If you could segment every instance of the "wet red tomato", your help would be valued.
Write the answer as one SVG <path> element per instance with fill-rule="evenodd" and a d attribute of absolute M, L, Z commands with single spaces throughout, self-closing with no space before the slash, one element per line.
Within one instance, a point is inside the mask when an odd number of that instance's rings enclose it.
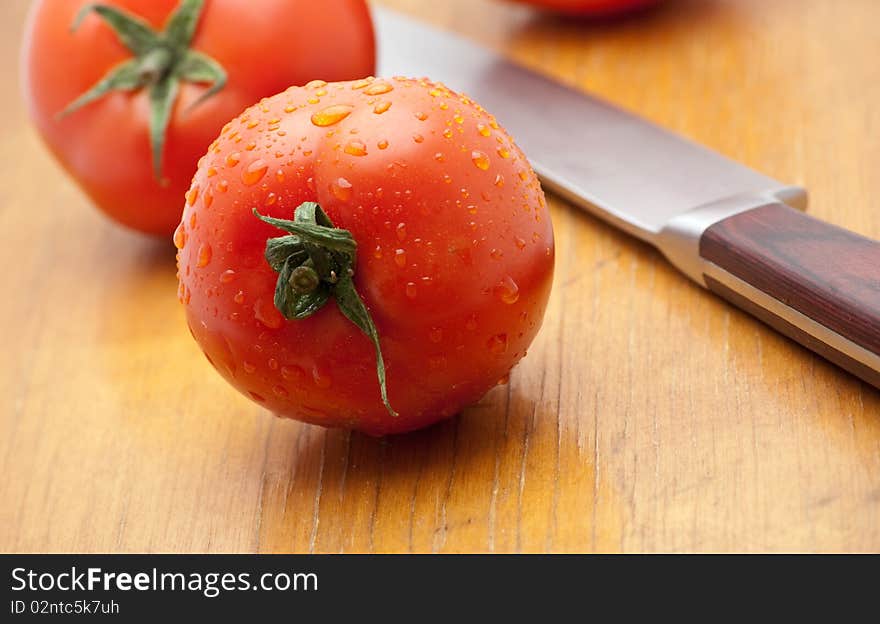
<path fill-rule="evenodd" d="M 327 426 L 341 426 L 378 434 L 408 431 L 454 415 L 495 386 L 526 353 L 541 324 L 551 286 L 554 258 L 553 231 L 544 195 L 528 160 L 491 114 L 466 97 L 429 81 L 394 78 L 335 83 L 314 82 L 262 101 L 228 124 L 199 165 L 175 239 L 179 252 L 180 293 L 192 333 L 216 369 L 240 391 L 277 414 Z M 383 355 L 388 401 L 383 405 L 376 352 Z M 254 211 L 278 220 L 266 223 Z"/>

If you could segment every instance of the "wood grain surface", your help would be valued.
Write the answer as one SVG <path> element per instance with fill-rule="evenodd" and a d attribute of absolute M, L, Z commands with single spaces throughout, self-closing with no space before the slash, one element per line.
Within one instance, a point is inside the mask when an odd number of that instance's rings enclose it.
<path fill-rule="evenodd" d="M 0 218 L 2 369 L 0 384 L 0 550 L 7 552 L 431 552 L 880 551 L 880 393 L 680 277 L 656 252 L 551 197 L 558 246 L 556 283 L 542 333 L 510 381 L 454 420 L 412 435 L 381 440 L 278 420 L 234 392 L 209 366 L 188 334 L 177 299 L 171 244 L 147 240 L 107 223 L 54 164 L 27 123 L 18 93 L 17 50 L 27 1 L 5 0 L 2 6 Z M 538 16 L 524 7 L 491 0 L 385 0 L 386 4 L 463 33 L 566 82 L 588 89 L 786 182 L 809 187 L 812 214 L 873 238 L 880 238 L 880 44 L 877 0 L 671 0 L 665 7 L 633 19 L 589 24 Z M 589 150 L 587 138 L 561 149 Z"/>

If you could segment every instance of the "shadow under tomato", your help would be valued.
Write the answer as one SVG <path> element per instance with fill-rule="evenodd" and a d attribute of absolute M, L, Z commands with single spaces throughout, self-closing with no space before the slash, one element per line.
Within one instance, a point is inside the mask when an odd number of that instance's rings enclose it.
<path fill-rule="evenodd" d="M 164 401 L 170 404 L 178 400 L 177 394 L 166 394 L 184 381 L 180 373 L 200 364 L 201 353 L 193 345 L 177 295 L 175 249 L 169 240 L 140 237 L 127 231 L 108 231 L 104 244 L 113 254 L 89 276 L 99 285 L 94 292 L 94 306 L 91 316 L 92 327 L 82 328 L 90 337 L 90 356 L 95 358 L 94 380 L 107 403 L 105 409 L 131 417 L 146 410 L 165 409 L 165 405 L 153 404 L 165 393 Z M 132 405 L 134 397 L 140 397 L 141 407 Z"/>
<path fill-rule="evenodd" d="M 499 441 L 513 422 L 516 427 L 527 417 L 539 409 L 534 400 L 515 391 L 511 385 L 495 387 L 478 403 L 465 409 L 462 413 L 423 429 L 403 434 L 377 437 L 336 429 L 318 429 L 326 439 L 324 453 L 327 464 L 335 461 L 348 464 L 349 471 L 345 477 L 350 487 L 358 488 L 358 484 L 365 483 L 380 473 L 386 483 L 398 485 L 417 477 L 418 473 L 427 472 L 433 473 L 439 469 L 447 470 L 456 461 L 483 463 L 495 451 Z M 290 458 L 296 463 L 296 472 L 302 472 L 310 460 L 308 455 L 299 455 Z M 334 447 L 348 456 L 326 457 L 326 450 Z"/>
<path fill-rule="evenodd" d="M 259 551 L 269 552 L 425 552 L 454 550 L 468 545 L 476 551 L 496 548 L 495 532 L 499 533 L 498 550 L 517 549 L 511 541 L 519 515 L 534 513 L 523 508 L 523 484 L 529 450 L 553 448 L 557 443 L 559 416 L 555 407 L 536 403 L 535 397 L 517 391 L 515 376 L 511 385 L 495 387 L 481 402 L 452 419 L 409 434 L 377 438 L 339 430 L 326 430 L 288 421 L 273 423 L 262 487 Z M 528 473 L 529 491 L 548 492 L 554 487 L 556 473 L 536 471 Z M 578 467 L 589 482 L 594 468 L 587 460 Z M 571 434 L 559 442 L 569 448 L 577 446 Z"/>
<path fill-rule="evenodd" d="M 165 239 L 136 237 L 125 232 L 116 236 L 133 238 L 129 241 L 110 241 L 106 245 L 114 250 L 111 261 L 99 268 L 102 284 L 101 301 L 96 303 L 100 313 L 100 326 L 98 341 L 115 343 L 122 342 L 146 345 L 159 342 L 161 337 L 177 333 L 180 328 L 178 314 L 180 306 L 176 298 L 177 286 L 175 252 L 173 245 Z"/>

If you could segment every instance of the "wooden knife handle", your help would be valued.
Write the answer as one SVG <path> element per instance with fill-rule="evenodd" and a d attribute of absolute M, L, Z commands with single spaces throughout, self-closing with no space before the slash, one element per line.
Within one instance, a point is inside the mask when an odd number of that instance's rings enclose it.
<path fill-rule="evenodd" d="M 709 227 L 700 239 L 700 254 L 707 262 L 704 278 L 709 289 L 785 334 L 875 386 L 880 387 L 880 243 L 813 218 L 781 203 L 773 203 L 725 218 Z"/>

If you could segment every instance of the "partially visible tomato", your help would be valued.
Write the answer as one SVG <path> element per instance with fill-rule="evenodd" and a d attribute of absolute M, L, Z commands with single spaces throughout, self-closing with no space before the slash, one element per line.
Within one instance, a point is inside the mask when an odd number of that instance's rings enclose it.
<path fill-rule="evenodd" d="M 214 367 L 241 392 L 277 414 L 327 426 L 347 427 L 377 434 L 409 431 L 456 414 L 496 385 L 526 353 L 541 324 L 551 286 L 554 257 L 553 232 L 542 189 L 526 157 L 490 114 L 468 98 L 430 81 L 396 78 L 334 83 L 315 82 L 262 101 L 228 124 L 203 160 L 188 193 L 182 221 L 176 233 L 181 297 L 193 335 Z M 298 239 L 256 217 L 253 211 L 282 220 L 322 221 L 313 204 L 304 216 L 302 202 L 317 202 L 337 229 L 318 228 L 337 242 L 350 235 L 357 247 L 334 255 L 324 250 L 317 261 Z M 391 414 L 381 398 L 374 344 L 340 309 L 351 308 L 351 270 L 354 285 L 374 323 L 384 360 Z M 278 293 L 289 301 L 295 285 L 301 297 L 330 292 L 331 300 L 302 320 L 278 309 Z M 267 240 L 272 246 L 275 269 L 267 261 Z M 348 303 L 339 301 L 344 284 Z"/>
<path fill-rule="evenodd" d="M 191 79 L 180 82 L 180 95 L 172 102 L 160 174 L 151 148 L 149 84 L 132 91 L 114 90 L 60 119 L 58 114 L 107 75 L 137 56 L 97 12 L 90 12 L 75 31 L 70 30 L 78 13 L 91 3 L 87 0 L 39 0 L 33 5 L 26 29 L 23 49 L 24 89 L 31 116 L 50 149 L 101 210 L 119 222 L 146 233 L 169 236 L 180 219 L 180 203 L 200 158 L 223 124 L 261 97 L 271 95 L 293 84 L 304 84 L 318 75 L 341 80 L 361 77 L 374 71 L 374 45 L 371 19 L 364 0 L 206 0 L 202 8 L 202 0 L 105 0 L 100 4 L 121 10 L 159 34 L 175 10 L 182 7 L 197 14 L 196 29 L 189 48 L 213 60 L 225 73 L 228 81 L 219 92 L 192 106 L 208 89 L 213 76 L 204 72 L 190 72 Z M 175 71 L 174 66 L 165 66 L 164 71 Z"/>
<path fill-rule="evenodd" d="M 601 17 L 606 16 L 617 15 L 644 8 L 657 4 L 662 0 L 515 0 L 515 1 L 566 14 Z"/>

